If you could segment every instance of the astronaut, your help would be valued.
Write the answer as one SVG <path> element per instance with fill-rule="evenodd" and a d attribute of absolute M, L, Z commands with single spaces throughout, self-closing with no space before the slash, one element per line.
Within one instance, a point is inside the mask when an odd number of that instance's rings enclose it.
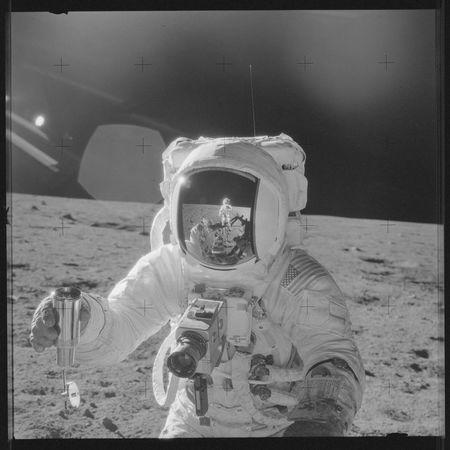
<path fill-rule="evenodd" d="M 225 226 L 230 227 L 231 225 L 231 212 L 232 208 L 231 203 L 229 198 L 224 198 L 222 202 L 222 204 L 219 210 L 219 215 L 221 220 L 222 226 Z"/>
<path fill-rule="evenodd" d="M 341 436 L 348 432 L 362 401 L 365 379 L 361 357 L 352 336 L 350 319 L 343 295 L 330 274 L 301 247 L 300 210 L 306 206 L 307 181 L 304 175 L 305 153 L 287 134 L 272 137 L 176 139 L 163 154 L 164 180 L 161 184 L 164 206 L 154 219 L 151 234 L 151 252 L 142 257 L 126 277 L 117 284 L 107 298 L 83 292 L 80 343 L 76 350 L 76 358 L 81 364 L 110 365 L 119 363 L 170 320 L 174 327 L 198 291 L 204 298 L 218 290 L 227 295 L 240 296 L 251 305 L 251 339 L 247 346 L 226 344 L 218 364 L 207 378 L 208 410 L 202 418 L 196 414 L 193 381 L 188 378 L 177 378 L 177 385 L 166 399 L 170 409 L 160 438 L 192 437 Z M 218 257 L 210 252 L 192 252 L 189 243 L 190 217 L 203 217 L 206 210 L 212 211 L 226 193 L 233 198 L 233 206 L 249 218 L 249 245 L 244 255 L 223 254 Z M 30 340 L 35 350 L 39 352 L 54 344 L 57 334 L 51 300 L 42 300 L 33 317 Z M 162 229 L 170 225 L 170 242 L 164 242 Z M 160 369 L 160 361 L 155 361 L 154 373 Z"/>

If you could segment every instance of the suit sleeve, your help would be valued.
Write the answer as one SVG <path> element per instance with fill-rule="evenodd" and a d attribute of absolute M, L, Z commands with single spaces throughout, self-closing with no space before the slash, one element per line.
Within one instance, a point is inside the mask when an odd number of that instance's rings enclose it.
<path fill-rule="evenodd" d="M 329 273 L 315 260 L 303 251 L 297 250 L 294 255 L 284 276 L 281 281 L 281 291 L 278 302 L 275 306 L 282 327 L 287 331 L 301 358 L 307 375 L 305 381 L 296 384 L 295 388 L 299 401 L 298 407 L 292 412 L 291 419 L 298 421 L 315 420 L 319 422 L 325 419 L 334 422 L 333 428 L 347 430 L 361 405 L 365 382 L 365 375 L 361 357 L 353 338 L 349 313 L 342 293 Z M 337 428 L 337 423 L 341 420 L 338 416 L 342 416 L 342 422 Z"/>
<path fill-rule="evenodd" d="M 176 250 L 172 245 L 166 245 L 157 250 L 146 255 L 139 260 L 127 276 L 117 284 L 106 299 L 94 294 L 83 293 L 83 300 L 87 303 L 91 313 L 91 317 L 76 349 L 77 354 L 76 358 L 80 363 L 112 364 L 121 361 L 133 351 L 144 341 L 157 332 L 162 326 L 181 312 L 181 303 L 183 299 L 184 289 L 181 262 Z"/>

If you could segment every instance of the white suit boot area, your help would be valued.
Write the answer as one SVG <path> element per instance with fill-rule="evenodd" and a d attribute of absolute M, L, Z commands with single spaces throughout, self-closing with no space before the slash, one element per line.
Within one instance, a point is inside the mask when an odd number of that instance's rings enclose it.
<path fill-rule="evenodd" d="M 83 293 L 83 299 L 89 305 L 91 316 L 77 348 L 77 360 L 82 363 L 117 364 L 170 320 L 173 330 L 156 359 L 154 369 L 155 396 L 160 404 L 171 405 L 161 437 L 247 437 L 325 435 L 344 435 L 349 429 L 362 400 L 365 380 L 361 358 L 352 336 L 350 318 L 342 293 L 328 272 L 301 248 L 300 210 L 305 207 L 307 183 L 304 174 L 305 155 L 301 147 L 286 135 L 272 137 L 175 140 L 163 154 L 164 180 L 161 186 L 165 206 L 154 219 L 151 235 L 152 251 L 140 259 L 127 277 L 118 283 L 106 299 L 96 295 Z M 172 371 L 170 386 L 162 386 L 161 366 Z M 165 243 L 162 238 L 166 225 L 170 228 L 170 243 Z M 227 221 L 222 218 L 224 199 L 227 205 Z"/>

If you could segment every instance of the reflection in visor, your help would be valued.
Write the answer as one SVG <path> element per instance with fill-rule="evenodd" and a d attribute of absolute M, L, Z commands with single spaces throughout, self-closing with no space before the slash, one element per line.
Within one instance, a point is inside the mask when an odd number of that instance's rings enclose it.
<path fill-rule="evenodd" d="M 255 256 L 253 241 L 253 215 L 257 186 L 257 179 L 250 175 L 221 169 L 195 172 L 185 179 L 180 189 L 178 215 L 179 213 L 179 240 L 184 249 L 202 263 L 213 265 L 229 266 L 245 262 Z"/>

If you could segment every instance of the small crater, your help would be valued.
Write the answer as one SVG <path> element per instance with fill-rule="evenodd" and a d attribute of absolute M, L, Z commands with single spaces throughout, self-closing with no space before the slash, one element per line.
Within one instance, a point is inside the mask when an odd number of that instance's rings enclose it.
<path fill-rule="evenodd" d="M 113 391 L 108 391 L 104 393 L 104 395 L 107 399 L 108 398 L 116 397 L 116 393 Z"/>
<path fill-rule="evenodd" d="M 368 370 L 365 370 L 365 375 L 369 376 L 370 377 L 375 377 L 375 374 L 372 372 Z"/>
<path fill-rule="evenodd" d="M 442 283 L 438 283 L 437 281 L 433 280 L 420 280 L 409 278 L 406 280 L 409 282 L 420 286 L 421 290 L 430 291 L 439 290 L 443 290 L 443 288 Z"/>
<path fill-rule="evenodd" d="M 103 387 L 107 387 L 113 384 L 111 383 L 113 382 L 107 381 L 100 381 L 100 385 Z"/>
<path fill-rule="evenodd" d="M 404 387 L 402 387 L 401 391 L 408 394 L 414 394 L 415 392 L 415 391 L 411 385 L 407 382 L 406 381 Z"/>
<path fill-rule="evenodd" d="M 30 267 L 31 266 L 27 263 L 17 263 L 15 264 L 8 264 L 9 267 L 16 269 L 21 269 L 28 270 Z"/>
<path fill-rule="evenodd" d="M 73 218 L 71 214 L 69 213 L 70 214 L 66 214 L 61 217 L 64 219 L 66 219 L 71 221 L 76 222 L 77 220 Z"/>
<path fill-rule="evenodd" d="M 64 429 L 62 429 L 50 428 L 47 432 L 47 434 L 43 437 L 46 439 L 61 439 L 65 438 L 70 437 L 70 433 L 68 436 L 66 433 Z"/>
<path fill-rule="evenodd" d="M 47 393 L 47 388 L 41 387 L 36 387 L 38 388 L 23 389 L 21 392 L 33 395 L 46 395 Z"/>
<path fill-rule="evenodd" d="M 366 262 L 377 264 L 383 264 L 386 262 L 385 259 L 373 257 L 358 257 L 362 260 Z"/>
<path fill-rule="evenodd" d="M 419 382 L 413 383 L 405 382 L 404 386 L 401 390 L 406 393 L 410 394 L 414 394 L 419 391 L 428 389 L 430 386 L 430 384 L 426 382 L 422 381 L 423 382 Z"/>
<path fill-rule="evenodd" d="M 121 225 L 116 228 L 120 230 L 132 231 L 136 231 L 136 230 L 138 227 L 134 225 Z"/>
<path fill-rule="evenodd" d="M 61 375 L 59 373 L 53 370 L 48 370 L 46 373 L 47 378 L 57 378 Z"/>
<path fill-rule="evenodd" d="M 91 227 L 100 227 L 115 228 L 119 226 L 120 225 L 114 222 L 95 222 L 91 224 Z"/>
<path fill-rule="evenodd" d="M 117 425 L 110 419 L 106 417 L 105 417 L 102 422 L 103 426 L 110 431 L 113 432 L 117 431 L 118 429 Z"/>
<path fill-rule="evenodd" d="M 362 295 L 364 296 L 356 298 L 356 303 L 361 304 L 367 305 L 372 303 L 380 301 L 380 297 L 364 294 Z"/>
<path fill-rule="evenodd" d="M 385 276 L 391 275 L 395 272 L 389 271 L 379 271 L 381 272 L 377 272 L 374 274 Z"/>
<path fill-rule="evenodd" d="M 111 222 L 95 222 L 91 224 L 91 227 L 96 227 L 113 228 L 117 228 L 119 225 L 117 223 Z"/>
<path fill-rule="evenodd" d="M 409 367 L 413 369 L 416 372 L 422 372 L 423 369 L 416 363 L 412 363 Z"/>
<path fill-rule="evenodd" d="M 383 412 L 387 415 L 387 416 L 396 421 L 404 422 L 411 421 L 412 419 L 410 415 L 406 412 L 402 410 L 388 409 Z"/>
<path fill-rule="evenodd" d="M 428 350 L 424 349 L 420 349 L 422 350 L 413 350 L 413 353 L 417 356 L 423 358 L 429 358 L 429 354 Z"/>
<path fill-rule="evenodd" d="M 92 412 L 88 409 L 87 408 L 84 412 L 83 416 L 94 419 L 95 417 Z"/>
<path fill-rule="evenodd" d="M 141 225 L 120 224 L 113 222 L 95 222 L 91 224 L 91 227 L 110 228 L 110 229 L 123 230 L 133 232 L 139 229 L 142 230 L 141 234 L 148 235 L 148 231 L 143 230 L 143 226 Z"/>

